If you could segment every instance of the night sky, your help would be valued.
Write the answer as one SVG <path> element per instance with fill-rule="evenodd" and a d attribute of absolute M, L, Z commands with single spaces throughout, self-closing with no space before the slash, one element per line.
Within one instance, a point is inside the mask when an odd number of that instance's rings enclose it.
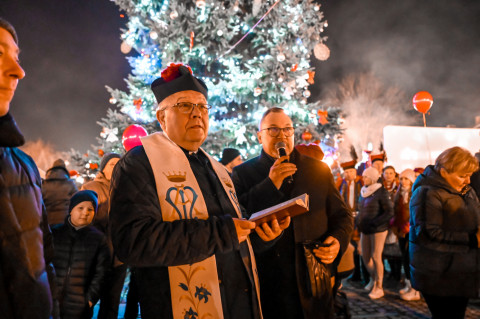
<path fill-rule="evenodd" d="M 434 98 L 434 104 L 427 119 L 429 126 L 455 125 L 459 127 L 473 127 L 475 116 L 480 114 L 480 0 L 326 0 L 320 2 L 329 25 L 325 32 L 331 53 L 329 60 L 316 64 L 316 83 L 311 89 L 313 98 L 320 98 L 342 78 L 352 73 L 371 72 L 388 86 L 400 87 L 409 97 L 422 90 L 430 91 Z M 119 11 L 115 4 L 107 0 L 0 0 L 0 15 L 10 21 L 18 31 L 21 51 L 20 59 L 27 75 L 19 84 L 11 110 L 28 141 L 41 139 L 54 145 L 57 150 L 63 151 L 75 148 L 84 151 L 95 143 L 101 129 L 96 123 L 112 105 L 108 103 L 109 96 L 104 85 L 126 90 L 124 79 L 130 71 L 125 55 L 120 52 L 120 30 L 127 21 L 119 16 Z"/>

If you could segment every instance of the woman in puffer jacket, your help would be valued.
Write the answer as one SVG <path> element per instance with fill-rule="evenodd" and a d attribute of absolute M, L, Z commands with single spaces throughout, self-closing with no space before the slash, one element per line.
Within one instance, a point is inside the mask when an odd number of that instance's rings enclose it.
<path fill-rule="evenodd" d="M 478 162 L 469 151 L 460 147 L 453 147 L 442 152 L 437 158 L 434 166 L 428 166 L 422 175 L 418 177 L 413 187 L 413 193 L 410 205 L 410 216 L 409 249 L 412 286 L 421 292 L 428 306 L 433 318 L 447 318 L 451 319 L 464 318 L 469 298 L 478 297 L 480 272 L 479 262 L 480 222 L 480 204 L 474 190 L 469 186 L 471 174 L 478 169 Z"/>
<path fill-rule="evenodd" d="M 57 275 L 57 295 L 60 306 L 60 315 L 62 319 L 84 319 L 91 318 L 93 314 L 93 307 L 99 299 L 110 260 L 110 256 L 105 235 L 90 225 L 97 210 L 97 193 L 85 189 L 74 194 L 70 200 L 69 215 L 63 224 L 52 229 L 55 251 L 55 256 L 53 261 Z"/>
<path fill-rule="evenodd" d="M 369 167 L 363 173 L 364 185 L 361 190 L 361 194 L 358 205 L 359 211 L 356 222 L 360 233 L 360 242 L 362 253 L 362 258 L 370 275 L 370 281 L 364 289 L 371 291 L 368 296 L 372 299 L 377 299 L 384 296 L 383 285 L 383 280 L 384 268 L 382 258 L 383 249 L 389 226 L 389 222 L 393 215 L 393 205 L 388 192 L 381 183 L 377 183 L 380 174 L 374 167 Z"/>

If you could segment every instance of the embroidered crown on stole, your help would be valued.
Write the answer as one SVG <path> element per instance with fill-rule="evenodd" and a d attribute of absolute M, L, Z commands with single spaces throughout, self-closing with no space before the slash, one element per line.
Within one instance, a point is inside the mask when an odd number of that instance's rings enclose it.
<path fill-rule="evenodd" d="M 171 220 L 199 218 L 200 219 L 204 219 L 208 218 L 208 213 L 200 211 L 195 207 L 196 202 L 198 198 L 198 195 L 194 188 L 188 185 L 186 172 L 170 173 L 171 172 L 163 173 L 169 182 L 175 183 L 176 184 L 167 190 L 165 199 L 172 207 L 170 214 Z"/>

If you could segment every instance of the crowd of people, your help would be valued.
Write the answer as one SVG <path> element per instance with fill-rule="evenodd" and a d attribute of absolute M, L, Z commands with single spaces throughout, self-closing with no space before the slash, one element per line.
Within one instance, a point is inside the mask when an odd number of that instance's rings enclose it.
<path fill-rule="evenodd" d="M 371 167 L 364 169 L 360 179 L 352 162 L 341 163 L 345 176 L 339 179 L 339 190 L 352 212 L 356 215 L 355 226 L 360 236 L 352 236 L 357 252 L 356 268 L 351 280 L 363 281 L 371 299 L 377 299 L 385 296 L 382 288 L 384 269 L 384 265 L 388 263 L 392 277 L 400 282 L 401 267 L 403 267 L 404 287 L 399 290 L 399 298 L 408 301 L 420 300 L 422 295 L 432 314 L 432 318 L 464 318 L 469 298 L 478 298 L 478 289 L 480 233 L 480 206 L 478 198 L 480 194 L 480 172 L 479 168 L 480 151 L 473 156 L 468 150 L 459 147 L 452 147 L 441 153 L 437 158 L 434 165 L 430 165 L 425 168 L 406 169 L 398 174 L 392 166 L 383 167 L 385 154 L 370 155 Z M 391 244 L 397 247 L 399 258 L 392 253 Z M 361 272 L 364 266 L 367 270 L 367 274 Z"/>
<path fill-rule="evenodd" d="M 383 298 L 384 264 L 399 281 L 403 270 L 405 287 L 398 292 L 403 300 L 418 300 L 423 296 L 434 318 L 463 318 L 469 298 L 479 297 L 480 249 L 479 159 L 461 147 L 448 148 L 423 172 L 406 169 L 398 174 L 392 166 L 384 166 L 385 154 L 372 154 L 368 164 L 359 169 L 355 160 L 341 163 L 343 175 L 335 180 L 330 169 L 322 160 L 321 148 L 295 147 L 294 124 L 283 108 L 269 108 L 260 120 L 257 135 L 262 150 L 258 156 L 243 163 L 239 150 L 225 149 L 219 163 L 201 148 L 208 134 L 209 122 L 208 88 L 188 66 L 173 63 L 150 85 L 158 104 L 156 116 L 162 130 L 141 139 L 141 144 L 123 155 L 110 153 L 103 155 L 96 178 L 76 189 L 62 160 L 55 161 L 42 182 L 33 159 L 18 149 L 25 141 L 9 110 L 18 81 L 26 75 L 18 61 L 19 50 L 16 32 L 6 20 L 0 20 L 0 311 L 3 318 L 92 318 L 94 305 L 100 302 L 99 318 L 117 318 L 120 296 L 128 268 L 131 278 L 125 318 L 136 318 L 139 312 L 142 318 L 336 318 L 335 300 L 343 277 L 352 272 L 351 280 L 363 280 L 370 299 Z M 305 193 L 309 195 L 309 212 L 292 218 L 288 216 L 257 224 L 248 220 L 251 215 Z M 398 247 L 398 254 L 386 252 L 390 244 Z"/>

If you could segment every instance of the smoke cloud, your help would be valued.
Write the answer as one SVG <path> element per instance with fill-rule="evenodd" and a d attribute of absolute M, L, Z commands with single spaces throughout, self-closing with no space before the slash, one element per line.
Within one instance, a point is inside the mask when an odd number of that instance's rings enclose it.
<path fill-rule="evenodd" d="M 404 92 L 405 96 L 404 104 L 413 112 L 409 114 L 414 120 L 414 125 L 423 125 L 421 114 L 414 111 L 410 100 L 417 91 L 429 91 L 434 99 L 434 103 L 427 117 L 427 125 L 443 127 L 450 124 L 459 127 L 473 127 L 475 115 L 480 115 L 480 95 L 477 90 L 480 85 L 480 71 L 478 73 L 480 40 L 478 33 L 480 29 L 480 1 L 462 0 L 407 0 L 403 1 L 363 0 L 361 1 L 341 1 L 327 2 L 321 6 L 329 22 L 326 32 L 329 37 L 326 43 L 331 50 L 331 58 L 325 62 L 316 62 L 317 73 L 316 82 L 319 88 L 315 97 L 322 100 L 330 94 L 332 80 L 341 82 L 347 75 L 368 72 L 377 78 L 386 88 L 394 87 Z M 397 123 L 404 125 L 413 124 L 408 118 L 402 117 L 406 122 Z"/>
<path fill-rule="evenodd" d="M 370 73 L 358 73 L 347 76 L 339 83 L 334 84 L 331 89 L 326 92 L 326 98 L 322 101 L 326 104 L 341 107 L 345 116 L 342 128 L 345 128 L 344 135 L 344 140 L 340 145 L 339 152 L 343 162 L 350 157 L 350 147 L 354 146 L 358 155 L 361 150 L 366 150 L 369 143 L 373 143 L 374 151 L 378 151 L 382 142 L 383 132 L 383 127 L 387 125 L 409 125 L 415 122 L 412 116 L 408 116 L 409 107 L 405 93 L 400 89 L 393 87 L 387 87 L 377 78 Z"/>

